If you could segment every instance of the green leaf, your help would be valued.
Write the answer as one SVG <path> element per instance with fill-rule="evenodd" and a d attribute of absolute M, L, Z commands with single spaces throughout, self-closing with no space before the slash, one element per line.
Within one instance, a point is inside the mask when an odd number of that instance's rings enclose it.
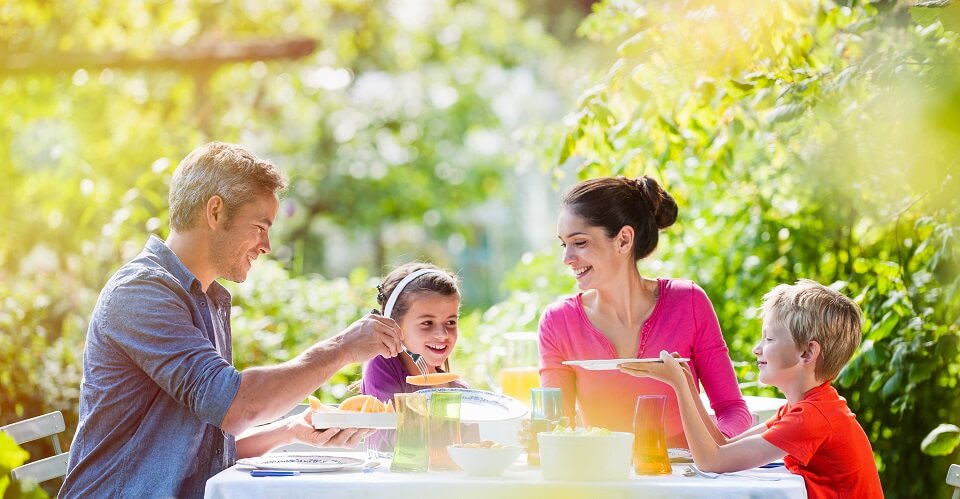
<path fill-rule="evenodd" d="M 899 316 L 892 311 L 888 311 L 883 317 L 879 323 L 868 332 L 869 338 L 874 341 L 880 341 L 887 337 L 894 329 L 899 320 Z"/>
<path fill-rule="evenodd" d="M 800 116 L 805 111 L 805 106 L 801 104 L 797 104 L 786 104 L 778 106 L 768 113 L 765 118 L 766 122 L 772 125 L 773 124 L 790 121 Z"/>
<path fill-rule="evenodd" d="M 956 425 L 943 423 L 939 425 L 926 436 L 921 443 L 921 449 L 923 453 L 933 456 L 943 456 L 951 454 L 957 447 L 960 442 L 960 429 Z"/>
<path fill-rule="evenodd" d="M 885 382 L 881 390 L 881 398 L 885 400 L 897 393 L 900 388 L 903 377 L 902 372 L 897 371 Z"/>
<path fill-rule="evenodd" d="M 12 469 L 21 465 L 29 459 L 29 453 L 18 446 L 11 436 L 0 431 L 0 475 L 7 475 Z"/>

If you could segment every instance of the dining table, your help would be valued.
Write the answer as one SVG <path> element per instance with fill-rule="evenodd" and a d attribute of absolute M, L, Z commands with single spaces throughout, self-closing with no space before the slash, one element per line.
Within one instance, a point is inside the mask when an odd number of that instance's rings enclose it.
<path fill-rule="evenodd" d="M 426 497 L 455 499 L 572 498 L 702 498 L 717 499 L 734 498 L 805 499 L 806 491 L 802 477 L 790 473 L 782 467 L 754 469 L 734 474 L 723 474 L 712 478 L 694 472 L 690 464 L 674 463 L 670 474 L 650 476 L 636 475 L 632 470 L 626 479 L 611 481 L 566 481 L 544 480 L 540 468 L 526 464 L 526 456 L 522 454 L 502 475 L 493 477 L 473 477 L 461 471 L 391 472 L 389 458 L 369 459 L 367 453 L 354 451 L 340 452 L 320 451 L 321 455 L 359 458 L 365 464 L 323 472 L 302 472 L 295 476 L 251 476 L 252 466 L 235 465 L 208 479 L 205 490 L 206 499 L 237 499 L 274 497 L 297 498 L 361 498 L 422 499 Z"/>

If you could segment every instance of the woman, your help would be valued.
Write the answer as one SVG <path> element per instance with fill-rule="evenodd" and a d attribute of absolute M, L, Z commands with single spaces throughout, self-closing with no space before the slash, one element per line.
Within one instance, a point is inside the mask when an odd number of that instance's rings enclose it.
<path fill-rule="evenodd" d="M 636 263 L 651 254 L 657 246 L 659 231 L 672 225 L 677 219 L 677 204 L 651 177 L 607 177 L 588 180 L 575 185 L 564 197 L 558 225 L 564 264 L 573 271 L 581 293 L 548 306 L 539 325 L 540 373 L 542 386 L 562 388 L 565 416 L 573 418 L 578 404 L 583 425 L 631 432 L 635 401 L 640 394 L 661 394 L 667 397 L 665 431 L 670 447 L 686 447 L 676 398 L 672 388 L 658 381 L 631 377 L 617 371 L 593 371 L 561 364 L 568 360 L 583 360 L 656 357 L 662 349 L 689 358 L 693 378 L 705 388 L 722 432 L 731 437 L 751 427 L 752 419 L 743 401 L 713 306 L 702 289 L 691 281 L 641 276 Z"/>

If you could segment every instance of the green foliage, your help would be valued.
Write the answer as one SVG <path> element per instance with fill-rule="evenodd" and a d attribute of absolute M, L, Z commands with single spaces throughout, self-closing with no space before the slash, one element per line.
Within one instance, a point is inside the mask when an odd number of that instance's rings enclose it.
<path fill-rule="evenodd" d="M 863 345 L 836 382 L 871 439 L 887 497 L 920 497 L 943 492 L 942 477 L 949 458 L 931 458 L 920 452 L 922 438 L 937 424 L 956 422 L 960 401 L 953 396 L 960 373 L 957 344 L 960 333 L 960 252 L 956 244 L 960 163 L 960 53 L 957 32 L 946 28 L 958 8 L 924 10 L 925 21 L 914 21 L 900 8 L 855 2 L 844 6 L 829 2 L 717 3 L 701 0 L 663 3 L 606 1 L 581 26 L 581 33 L 611 47 L 618 57 L 607 71 L 596 75 L 572 114 L 564 143 L 552 151 L 558 161 L 577 160 L 579 176 L 650 174 L 662 181 L 681 206 L 680 223 L 668 230 L 656 260 L 643 262 L 643 272 L 692 278 L 704 287 L 716 306 L 734 360 L 748 361 L 759 331 L 756 308 L 763 294 L 776 284 L 806 277 L 830 284 L 855 298 L 866 314 Z M 751 368 L 737 370 L 745 382 L 756 378 Z"/>
<path fill-rule="evenodd" d="M 924 439 L 921 446 L 924 453 L 931 455 L 950 455 L 960 443 L 960 429 L 956 425 L 948 424 L 941 424 L 927 435 Z"/>
<path fill-rule="evenodd" d="M 21 482 L 13 479 L 10 474 L 11 470 L 25 463 L 29 458 L 29 453 L 17 445 L 12 437 L 0 431 L 0 497 L 9 498 L 41 499 L 49 496 L 33 482 Z"/>
<path fill-rule="evenodd" d="M 255 267 L 243 284 L 229 285 L 234 297 L 232 316 L 233 347 L 235 363 L 239 369 L 252 366 L 269 365 L 287 361 L 315 343 L 338 333 L 376 306 L 376 292 L 377 278 L 371 278 L 362 269 L 355 270 L 350 277 L 328 280 L 316 275 L 293 278 L 276 261 L 266 261 Z M 360 364 L 352 364 L 345 367 L 322 386 L 315 395 L 326 402 L 336 402 L 348 396 L 347 387 L 360 377 Z"/>
<path fill-rule="evenodd" d="M 478 202 L 500 194 L 503 174 L 514 165 L 512 132 L 526 123 L 546 89 L 538 64 L 558 48 L 537 22 L 527 19 L 518 2 L 497 0 L 416 2 L 397 0 L 230 2 L 195 0 L 147 5 L 116 0 L 69 2 L 25 1 L 4 3 L 0 9 L 0 44 L 4 61 L 53 59 L 72 69 L 3 74 L 0 83 L 0 219 L 0 419 L 1 424 L 60 409 L 67 420 L 67 436 L 74 433 L 86 323 L 101 287 L 118 267 L 138 254 L 150 233 L 163 235 L 167 228 L 167 184 L 178 161 L 197 145 L 212 140 L 240 142 L 277 163 L 292 179 L 273 236 L 273 255 L 283 266 L 263 265 L 262 275 L 237 288 L 234 356 L 239 367 L 287 360 L 311 343 L 335 333 L 372 308 L 371 282 L 361 271 L 347 279 L 327 280 L 312 274 L 321 270 L 330 232 L 372 233 L 378 248 L 363 263 L 378 274 L 387 261 L 427 257 L 442 264 L 449 257 L 441 244 L 415 241 L 456 235 L 471 244 L 476 237 L 462 214 Z M 148 59 L 168 49 L 301 37 L 315 39 L 318 49 L 304 59 L 249 60 L 224 64 L 211 60 L 154 67 L 69 67 L 79 54 L 107 57 L 114 51 Z M 324 386 L 321 395 L 330 401 L 342 398 L 344 388 L 359 375 L 359 366 L 349 366 Z"/>

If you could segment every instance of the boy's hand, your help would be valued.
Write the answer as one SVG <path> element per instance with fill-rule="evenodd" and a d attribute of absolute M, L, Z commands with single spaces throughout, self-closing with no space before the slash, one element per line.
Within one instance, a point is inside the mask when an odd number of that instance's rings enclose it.
<path fill-rule="evenodd" d="M 689 368 L 675 359 L 680 355 L 676 353 L 671 354 L 665 351 L 661 351 L 660 356 L 662 363 L 657 363 L 653 362 L 645 363 L 622 364 L 619 371 L 638 377 L 650 377 L 671 385 L 675 389 L 687 383 L 687 379 Z"/>

